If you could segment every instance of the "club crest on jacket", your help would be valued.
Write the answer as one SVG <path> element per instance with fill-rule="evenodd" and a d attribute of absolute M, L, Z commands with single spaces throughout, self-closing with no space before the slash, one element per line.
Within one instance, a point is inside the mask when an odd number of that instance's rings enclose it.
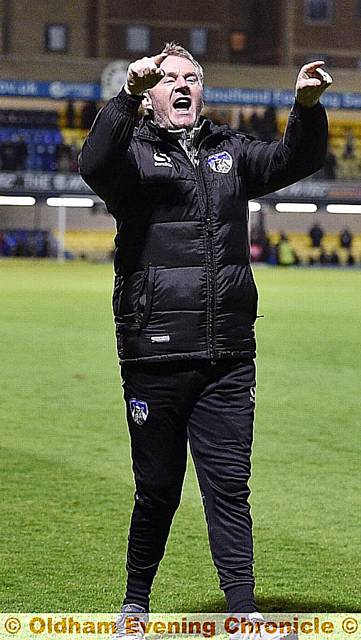
<path fill-rule="evenodd" d="M 149 410 L 148 407 L 147 402 L 138 400 L 132 397 L 129 402 L 130 409 L 133 420 L 138 426 L 142 426 L 146 421 L 149 414 Z"/>
<path fill-rule="evenodd" d="M 219 152 L 208 157 L 207 162 L 211 169 L 215 172 L 224 174 L 229 172 L 233 164 L 233 160 L 230 154 L 226 151 L 222 152 Z"/>

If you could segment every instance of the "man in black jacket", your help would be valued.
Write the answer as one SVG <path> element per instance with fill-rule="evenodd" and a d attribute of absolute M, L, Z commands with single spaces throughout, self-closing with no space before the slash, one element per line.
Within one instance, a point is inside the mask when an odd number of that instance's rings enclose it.
<path fill-rule="evenodd" d="M 187 442 L 189 441 L 203 500 L 211 549 L 229 611 L 255 613 L 251 516 L 248 500 L 256 380 L 254 324 L 257 316 L 257 292 L 249 262 L 248 223 L 248 200 L 279 189 L 318 170 L 323 164 L 327 143 L 327 119 L 318 98 L 331 81 L 319 61 L 304 66 L 297 77 L 295 102 L 282 141 L 264 143 L 200 117 L 203 101 L 203 71 L 188 51 L 172 42 L 158 55 L 136 61 L 129 66 L 126 86 L 101 110 L 84 145 L 79 162 L 82 177 L 106 203 L 117 224 L 113 305 L 119 358 L 123 378 L 136 488 L 134 508 L 130 527 L 127 562 L 128 578 L 123 611 L 148 611 L 151 585 L 164 551 L 174 512 L 179 504 L 186 465 Z M 147 114 L 137 125 L 138 109 L 142 102 Z"/>

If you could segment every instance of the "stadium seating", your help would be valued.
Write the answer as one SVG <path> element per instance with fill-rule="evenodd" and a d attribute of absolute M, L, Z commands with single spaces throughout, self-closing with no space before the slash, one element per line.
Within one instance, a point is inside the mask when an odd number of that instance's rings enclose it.
<path fill-rule="evenodd" d="M 16 142 L 22 139 L 27 146 L 27 155 L 25 169 L 36 171 L 75 171 L 77 166 L 73 156 L 78 153 L 87 134 L 87 130 L 80 128 L 82 124 L 80 106 L 75 103 L 74 127 L 69 128 L 65 108 L 61 112 L 34 110 L 0 110 L 0 145 L 4 142 Z M 354 117 L 340 114 L 335 115 L 330 113 L 330 140 L 329 147 L 336 159 L 336 178 L 341 180 L 346 179 L 359 179 L 361 175 L 361 122 Z M 279 132 L 283 131 L 287 121 L 288 111 L 280 108 L 276 113 L 277 125 Z M 223 122 L 230 120 L 230 112 L 213 110 L 209 114 Z M 346 151 L 348 137 L 351 138 L 351 153 Z M 246 123 L 250 127 L 249 116 Z"/>
<path fill-rule="evenodd" d="M 9 170 L 52 171 L 77 170 L 76 157 L 85 138 L 87 131 L 80 129 L 71 129 L 64 127 L 59 128 L 58 123 L 65 124 L 64 118 L 59 117 L 57 111 L 29 110 L 11 110 L 0 110 L 0 149 L 7 147 L 7 154 L 0 154 L 0 169 Z M 23 160 L 19 160 L 19 153 L 16 146 L 23 143 Z"/>
<path fill-rule="evenodd" d="M 61 129 L 62 137 L 64 144 L 71 145 L 75 145 L 79 151 L 84 141 L 88 131 L 81 129 L 71 129 L 65 128 Z"/>
<path fill-rule="evenodd" d="M 62 143 L 62 136 L 60 131 L 54 128 L 49 129 L 6 127 L 0 127 L 0 144 L 4 142 L 11 142 L 16 143 L 21 137 L 27 146 L 27 157 L 24 169 L 36 171 L 54 171 L 57 167 L 57 145 Z"/>
<path fill-rule="evenodd" d="M 109 259 L 109 258 L 114 248 L 113 240 L 115 235 L 113 231 L 73 230 L 68 230 L 65 235 L 65 249 L 73 258 L 85 258 L 93 260 L 98 260 Z M 57 232 L 56 231 L 54 235 L 57 240 Z"/>
<path fill-rule="evenodd" d="M 356 263 L 361 263 L 361 234 L 355 235 L 353 241 L 351 252 L 340 247 L 338 234 L 326 234 L 323 239 L 322 246 L 325 252 L 329 254 L 336 252 L 340 265 L 346 265 L 348 258 L 350 252 Z M 288 232 L 287 235 L 290 243 L 302 264 L 309 264 L 312 259 L 315 262 L 319 262 L 322 249 L 320 248 L 312 247 L 309 235 L 305 233 Z M 269 235 L 272 245 L 276 245 L 279 240 L 279 233 L 270 233 Z"/>
<path fill-rule="evenodd" d="M 342 116 L 333 117 L 331 112 L 329 120 L 329 148 L 336 158 L 336 178 L 340 180 L 346 180 L 359 179 L 361 176 L 361 123 L 359 119 Z M 277 121 L 279 129 L 283 130 L 286 124 L 287 118 L 287 114 L 283 111 L 277 113 Z M 345 153 L 347 142 L 347 138 L 351 133 L 353 152 L 352 157 L 348 157 Z"/>
<path fill-rule="evenodd" d="M 67 230 L 65 237 L 65 249 L 73 258 L 85 258 L 93 260 L 98 260 L 109 259 L 114 248 L 113 240 L 115 232 L 106 230 Z M 309 235 L 305 233 L 289 232 L 287 235 L 291 245 L 300 260 L 301 264 L 309 264 L 312 259 L 315 263 L 319 262 L 321 248 L 312 247 Z M 329 254 L 336 251 L 340 265 L 346 265 L 349 255 L 349 251 L 340 247 L 339 242 L 339 238 L 337 234 L 326 234 L 322 243 L 324 251 Z M 361 262 L 361 234 L 354 235 L 351 253 L 357 265 Z M 269 236 L 271 244 L 276 245 L 279 240 L 279 233 L 270 233 Z M 57 238 L 56 230 L 53 235 Z"/>

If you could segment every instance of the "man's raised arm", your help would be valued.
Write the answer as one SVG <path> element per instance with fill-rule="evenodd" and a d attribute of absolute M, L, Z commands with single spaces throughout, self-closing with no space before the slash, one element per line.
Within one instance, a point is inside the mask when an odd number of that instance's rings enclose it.
<path fill-rule="evenodd" d="M 297 78 L 295 90 L 295 103 L 290 113 L 286 129 L 282 140 L 269 143 L 244 138 L 239 169 L 245 180 L 249 199 L 261 196 L 284 187 L 312 174 L 322 167 L 327 150 L 327 139 L 328 129 L 327 118 L 324 107 L 319 103 L 319 98 L 322 94 L 331 84 L 333 79 L 322 68 L 324 61 L 316 61 L 302 66 Z"/>
<path fill-rule="evenodd" d="M 137 120 L 138 110 L 143 97 L 143 92 L 152 87 L 163 77 L 163 72 L 159 67 L 166 54 L 161 53 L 151 58 L 143 58 L 129 65 L 127 73 L 127 83 L 117 96 L 111 99 L 99 112 L 85 141 L 79 157 L 79 171 L 84 180 L 106 203 L 110 209 L 116 208 L 125 188 L 134 182 L 137 172 L 134 158 L 129 148 Z"/>

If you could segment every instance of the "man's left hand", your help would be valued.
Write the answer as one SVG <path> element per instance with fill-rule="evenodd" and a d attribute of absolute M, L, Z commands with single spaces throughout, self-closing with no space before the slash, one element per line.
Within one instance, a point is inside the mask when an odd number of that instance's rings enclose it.
<path fill-rule="evenodd" d="M 314 106 L 318 101 L 323 92 L 332 84 L 332 77 L 323 69 L 324 61 L 316 61 L 307 64 L 302 67 L 297 77 L 295 90 L 297 102 L 302 106 L 307 108 Z"/>

